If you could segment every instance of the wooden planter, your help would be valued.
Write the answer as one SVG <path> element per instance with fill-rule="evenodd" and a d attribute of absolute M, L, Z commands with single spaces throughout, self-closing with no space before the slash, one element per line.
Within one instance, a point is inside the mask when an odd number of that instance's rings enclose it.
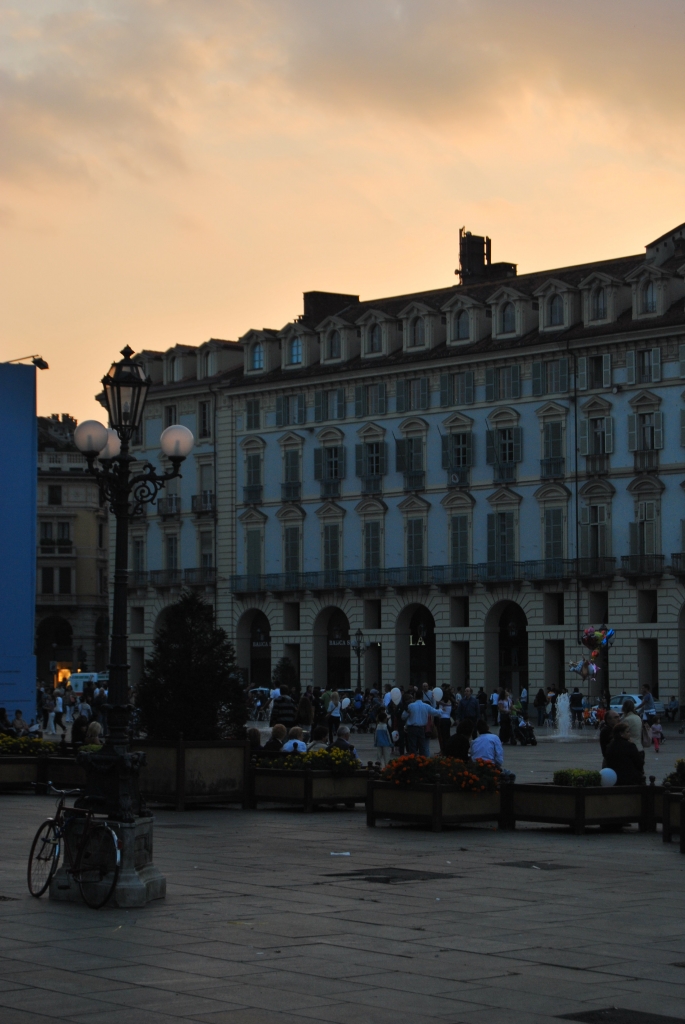
<path fill-rule="evenodd" d="M 685 791 L 664 789 L 663 794 L 663 842 L 671 843 L 674 833 L 680 833 L 680 852 L 685 854 L 685 832 L 682 828 L 683 814 L 683 806 L 685 795 Z"/>
<path fill-rule="evenodd" d="M 373 779 L 369 781 L 367 799 L 367 825 L 373 827 L 380 818 L 430 825 L 433 831 L 441 831 L 445 825 L 457 825 L 474 822 L 499 821 L 501 806 L 500 792 L 474 793 L 439 784 L 415 784 L 408 786 L 398 786 L 393 783 Z"/>
<path fill-rule="evenodd" d="M 79 788 L 85 784 L 86 778 L 84 769 L 71 757 L 10 757 L 0 757 L 0 793 L 8 793 L 34 790 L 38 793 L 45 793 L 48 781 L 58 788 Z"/>
<path fill-rule="evenodd" d="M 524 821 L 566 825 L 572 828 L 576 835 L 582 835 L 587 826 L 639 824 L 641 831 L 655 831 L 657 818 L 657 796 L 661 801 L 661 791 L 654 786 L 576 787 L 547 784 L 516 784 L 503 786 L 502 827 L 514 829 L 517 821 Z"/>
<path fill-rule="evenodd" d="M 185 741 L 181 736 L 176 746 L 150 740 L 140 740 L 131 742 L 131 749 L 146 752 L 146 764 L 140 771 L 140 790 L 145 799 L 155 803 L 171 805 L 182 811 L 186 806 L 208 804 L 239 803 L 247 807 L 250 744 L 241 740 L 213 741 Z"/>
<path fill-rule="evenodd" d="M 250 806 L 256 807 L 259 802 L 283 803 L 302 808 L 306 812 L 312 812 L 316 806 L 343 804 L 349 806 L 366 801 L 368 774 L 367 770 L 359 770 L 349 775 L 334 774 L 330 771 L 318 771 L 307 769 L 292 770 L 275 768 L 251 767 L 251 793 Z"/>

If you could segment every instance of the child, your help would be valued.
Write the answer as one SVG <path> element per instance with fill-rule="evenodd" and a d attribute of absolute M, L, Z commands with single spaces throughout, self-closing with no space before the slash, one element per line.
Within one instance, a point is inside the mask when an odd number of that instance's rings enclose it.
<path fill-rule="evenodd" d="M 658 755 L 661 742 L 663 741 L 663 730 L 659 718 L 657 718 L 655 723 L 651 727 L 651 731 L 652 743 L 655 749 L 655 753 Z"/>
<path fill-rule="evenodd" d="M 383 765 L 387 764 L 388 758 L 388 754 L 393 745 L 388 726 L 387 715 L 385 711 L 380 711 L 378 715 L 377 722 L 374 733 L 374 747 L 379 748 L 380 755 Z"/>

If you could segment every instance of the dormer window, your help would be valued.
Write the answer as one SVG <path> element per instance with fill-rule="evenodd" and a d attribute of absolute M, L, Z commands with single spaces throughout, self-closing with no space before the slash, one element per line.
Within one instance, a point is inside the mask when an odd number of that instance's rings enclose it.
<path fill-rule="evenodd" d="M 214 375 L 216 371 L 216 357 L 214 352 L 210 351 L 204 354 L 204 376 L 208 377 Z"/>
<path fill-rule="evenodd" d="M 604 320 L 607 316 L 607 302 L 606 289 L 603 287 L 598 287 L 593 292 L 591 298 L 591 320 Z"/>
<path fill-rule="evenodd" d="M 369 327 L 367 337 L 367 354 L 380 353 L 382 349 L 381 327 L 379 323 L 374 323 Z"/>
<path fill-rule="evenodd" d="M 423 347 L 425 344 L 425 325 L 422 317 L 415 317 L 411 323 L 410 336 L 410 347 Z"/>
<path fill-rule="evenodd" d="M 466 310 L 461 310 L 456 315 L 454 321 L 454 340 L 468 340 L 470 337 L 470 328 L 469 315 Z"/>
<path fill-rule="evenodd" d="M 250 357 L 250 370 L 262 370 L 264 367 L 264 351 L 263 346 L 259 341 L 252 346 Z"/>
<path fill-rule="evenodd" d="M 177 361 L 175 357 L 172 357 L 169 361 L 169 380 L 173 382 L 176 380 L 176 365 Z"/>
<path fill-rule="evenodd" d="M 507 301 L 501 309 L 500 320 L 501 333 L 506 334 L 515 332 L 515 309 L 513 303 Z"/>
<path fill-rule="evenodd" d="M 549 299 L 549 325 L 553 327 L 558 326 L 563 326 L 564 322 L 564 315 L 563 300 L 561 296 L 556 294 Z"/>
<path fill-rule="evenodd" d="M 645 314 L 651 314 L 656 313 L 657 309 L 656 294 L 656 288 L 653 281 L 648 281 L 643 285 L 642 294 L 641 311 Z"/>
<path fill-rule="evenodd" d="M 295 337 L 289 341 L 288 356 L 288 365 L 298 365 L 302 363 L 302 341 L 300 337 Z"/>
<path fill-rule="evenodd" d="M 333 330 L 330 334 L 328 340 L 328 358 L 332 360 L 341 358 L 341 336 L 339 330 Z"/>

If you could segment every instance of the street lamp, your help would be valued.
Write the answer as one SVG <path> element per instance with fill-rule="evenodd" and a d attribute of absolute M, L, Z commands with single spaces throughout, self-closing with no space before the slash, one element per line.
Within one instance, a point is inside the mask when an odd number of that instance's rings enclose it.
<path fill-rule="evenodd" d="M 128 751 L 130 714 L 127 654 L 128 529 L 131 517 L 141 512 L 144 505 L 153 501 L 166 482 L 180 476 L 180 465 L 191 452 L 194 442 L 192 432 L 182 425 L 169 426 L 160 436 L 160 447 L 171 463 L 171 470 L 160 475 L 148 461 L 140 466 L 128 450 L 132 438 L 140 427 L 151 380 L 146 375 L 142 364 L 132 359 L 133 350 L 128 345 L 122 350 L 123 360 L 113 364 L 102 381 L 110 429 L 96 421 L 84 421 L 74 431 L 74 441 L 86 458 L 89 472 L 97 479 L 102 499 L 107 502 L 116 520 L 115 560 L 108 698 L 108 737 L 101 752 L 80 754 L 80 758 L 88 769 L 87 801 L 114 821 L 132 823 L 144 810 L 138 787 L 137 775 L 144 762 L 144 754 Z"/>
<path fill-rule="evenodd" d="M 364 635 L 360 627 L 358 628 L 355 634 L 357 661 L 357 689 L 361 690 L 361 652 L 364 639 Z"/>

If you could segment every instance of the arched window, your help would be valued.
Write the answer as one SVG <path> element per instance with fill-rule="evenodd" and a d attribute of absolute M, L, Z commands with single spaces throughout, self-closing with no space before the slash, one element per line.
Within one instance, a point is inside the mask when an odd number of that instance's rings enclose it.
<path fill-rule="evenodd" d="M 302 341 L 298 336 L 289 341 L 288 358 L 288 363 L 291 365 L 301 364 L 302 360 Z"/>
<path fill-rule="evenodd" d="M 642 292 L 642 313 L 656 313 L 656 288 L 653 281 L 649 281 L 644 284 Z"/>
<path fill-rule="evenodd" d="M 411 323 L 410 338 L 410 347 L 423 347 L 425 343 L 425 327 L 423 317 L 415 317 Z"/>
<path fill-rule="evenodd" d="M 466 340 L 470 338 L 470 329 L 469 314 L 465 309 L 458 312 L 455 318 L 454 325 L 454 338 L 457 340 Z"/>
<path fill-rule="evenodd" d="M 255 370 L 262 370 L 264 367 L 264 352 L 262 343 L 257 342 L 252 347 L 251 352 L 250 369 Z"/>
<path fill-rule="evenodd" d="M 507 301 L 501 310 L 501 333 L 513 333 L 515 330 L 515 311 L 513 303 Z"/>
<path fill-rule="evenodd" d="M 367 353 L 377 353 L 381 352 L 382 345 L 381 340 L 381 326 L 377 323 L 373 323 L 368 330 L 367 343 Z"/>
<path fill-rule="evenodd" d="M 341 336 L 339 331 L 334 330 L 329 334 L 328 345 L 328 359 L 339 359 L 341 356 Z"/>
<path fill-rule="evenodd" d="M 561 296 L 556 294 L 551 297 L 549 304 L 549 326 L 562 326 L 564 323 L 564 317 L 563 300 Z"/>
<path fill-rule="evenodd" d="M 606 289 L 603 287 L 597 287 L 592 294 L 591 307 L 591 320 L 602 320 L 606 318 L 607 314 Z"/>

